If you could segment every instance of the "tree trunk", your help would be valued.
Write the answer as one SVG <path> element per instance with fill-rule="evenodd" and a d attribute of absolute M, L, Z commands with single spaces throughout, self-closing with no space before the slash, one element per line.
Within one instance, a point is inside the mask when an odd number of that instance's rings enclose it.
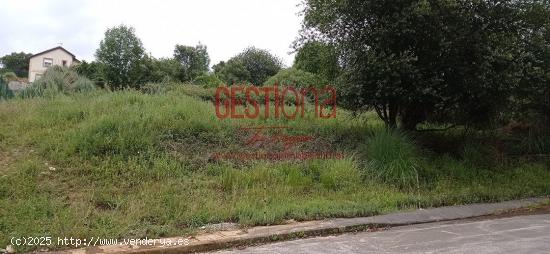
<path fill-rule="evenodd" d="M 388 110 L 389 126 L 387 126 L 391 129 L 396 129 L 397 127 L 397 120 L 398 110 L 398 106 L 393 103 L 390 102 L 389 106 L 388 104 Z"/>
<path fill-rule="evenodd" d="M 389 105 L 374 105 L 375 110 L 379 118 L 383 120 L 387 129 L 396 129 L 397 127 L 397 115 L 398 111 L 396 106 L 392 104 L 387 104 Z"/>

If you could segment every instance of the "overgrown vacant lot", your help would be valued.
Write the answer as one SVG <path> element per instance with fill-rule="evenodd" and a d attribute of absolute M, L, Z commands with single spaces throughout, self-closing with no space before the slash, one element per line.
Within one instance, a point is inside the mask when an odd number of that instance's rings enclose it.
<path fill-rule="evenodd" d="M 464 130 L 456 129 L 445 132 L 410 133 L 386 132 L 380 122 L 371 114 L 352 118 L 348 112 L 339 109 L 337 118 L 328 120 L 309 117 L 292 121 L 278 120 L 218 120 L 211 101 L 202 100 L 209 91 L 182 86 L 171 91 L 148 94 L 132 91 L 107 92 L 103 91 L 49 98 L 15 99 L 0 103 L 0 246 L 6 246 L 11 236 L 53 236 L 123 238 L 171 236 L 192 233 L 205 224 L 231 221 L 247 225 L 277 224 L 289 219 L 308 220 L 332 217 L 366 216 L 404 209 L 512 199 L 550 194 L 550 171 L 548 161 L 536 157 L 506 156 L 516 150 L 537 149 L 536 142 L 502 133 L 471 131 L 466 136 Z M 261 124 L 270 125 L 284 124 L 290 126 L 289 133 L 315 136 L 315 140 L 296 148 L 307 151 L 338 151 L 346 154 L 346 159 L 336 160 L 283 161 L 227 161 L 212 159 L 212 152 L 237 151 L 252 148 L 243 146 L 240 125 Z"/>

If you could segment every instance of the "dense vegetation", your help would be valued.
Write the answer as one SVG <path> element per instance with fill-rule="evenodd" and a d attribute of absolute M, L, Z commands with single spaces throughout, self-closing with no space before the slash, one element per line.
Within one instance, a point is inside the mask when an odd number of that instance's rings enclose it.
<path fill-rule="evenodd" d="M 290 86 L 303 87 L 320 87 L 325 86 L 330 84 L 327 80 L 322 78 L 319 76 L 312 73 L 293 68 L 283 69 L 281 70 L 264 82 L 264 85 L 272 86 L 277 84 L 278 85 Z"/>
<path fill-rule="evenodd" d="M 318 41 L 312 41 L 306 42 L 299 49 L 296 54 L 294 65 L 294 68 L 317 75 L 324 80 L 331 83 L 334 83 L 340 74 L 340 67 L 338 61 L 338 54 L 335 47 Z"/>
<path fill-rule="evenodd" d="M 274 75 L 281 69 L 282 65 L 281 61 L 275 56 L 274 56 L 267 51 L 252 47 L 246 49 L 241 53 L 233 57 L 226 62 L 220 62 L 213 67 L 215 73 L 227 84 L 239 84 L 248 83 L 256 85 L 262 85 L 269 77 Z"/>
<path fill-rule="evenodd" d="M 354 110 L 375 110 L 388 126 L 394 128 L 398 125 L 411 131 L 423 122 L 469 125 L 486 128 L 490 122 L 503 120 L 510 107 L 525 103 L 531 106 L 531 110 L 541 111 L 532 96 L 547 94 L 549 89 L 550 7 L 547 1 L 444 1 L 432 0 L 410 1 L 376 1 L 336 2 L 328 0 L 306 0 L 302 42 L 321 40 L 338 49 L 343 72 L 339 83 L 342 105 Z"/>
<path fill-rule="evenodd" d="M 366 216 L 403 209 L 512 199 L 550 194 L 550 162 L 543 157 L 523 156 L 522 153 L 548 153 L 549 141 L 517 129 L 480 132 L 463 129 L 456 129 L 438 133 L 405 133 L 387 130 L 372 112 L 356 116 L 339 109 L 337 118 L 328 120 L 311 117 L 289 121 L 282 119 L 264 119 L 241 121 L 216 119 L 211 100 L 215 91 L 188 84 L 164 83 L 143 93 L 131 90 L 109 92 L 105 90 L 51 93 L 46 97 L 0 101 L 0 234 L 7 237 L 0 239 L 0 245 L 6 245 L 10 236 L 43 235 L 85 237 L 158 237 L 178 235 L 193 232 L 205 224 L 230 221 L 248 225 L 259 225 L 281 223 L 289 219 L 306 220 L 330 217 Z M 279 148 L 267 147 L 251 148 L 243 144 L 243 134 L 238 125 L 260 124 L 289 125 L 288 135 L 313 135 L 315 139 L 296 148 L 300 151 L 338 151 L 345 154 L 344 159 L 272 161 L 215 160 L 211 154 L 218 152 L 260 151 Z"/>
<path fill-rule="evenodd" d="M 11 72 L 20 77 L 27 77 L 28 73 L 30 56 L 33 54 L 26 53 L 22 52 L 16 53 L 18 52 L 13 52 L 13 53 L 0 57 L 0 62 L 2 66 L 0 69 L 0 74 L 5 74 L 3 73 Z"/>
<path fill-rule="evenodd" d="M 210 69 L 210 58 L 205 45 L 175 45 L 173 57 L 159 59 L 147 54 L 132 27 L 118 26 L 108 30 L 96 53 L 97 61 L 82 63 L 70 68 L 52 67 L 38 80 L 20 92 L 9 91 L 6 82 L 20 74 L 6 72 L 0 80 L 0 236 L 0 246 L 5 246 L 10 236 L 44 235 L 84 237 L 162 237 L 194 232 L 207 223 L 237 222 L 243 225 L 261 225 L 330 217 L 366 216 L 402 209 L 505 200 L 550 194 L 550 42 L 550 5 L 542 1 L 347 1 L 305 0 L 304 23 L 300 38 L 295 42 L 297 53 L 294 65 L 287 69 L 277 57 L 265 50 L 251 47 Z M 306 117 L 290 120 L 283 118 L 217 119 L 213 103 L 217 86 L 233 84 L 267 86 L 277 84 L 304 87 L 332 84 L 337 87 L 338 117 L 329 119 L 314 118 L 315 108 L 306 100 Z M 256 160 L 220 159 L 215 153 L 266 152 L 285 150 L 277 141 L 251 146 L 244 141 L 250 134 L 238 126 L 286 126 L 285 135 L 310 135 L 313 140 L 295 145 L 296 152 L 336 152 L 345 155 L 340 159 L 285 160 Z M 272 111 L 276 98 L 271 95 L 269 107 Z"/>

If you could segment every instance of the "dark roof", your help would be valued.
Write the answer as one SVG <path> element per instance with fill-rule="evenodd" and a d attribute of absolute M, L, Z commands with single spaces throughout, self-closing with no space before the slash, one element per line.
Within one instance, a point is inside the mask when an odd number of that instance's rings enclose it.
<path fill-rule="evenodd" d="M 62 47 L 61 46 L 57 46 L 57 47 L 52 48 L 41 52 L 33 55 L 32 54 L 31 58 L 42 54 L 50 52 L 55 50 L 60 49 L 64 51 L 70 55 L 72 56 L 73 60 L 80 62 L 75 56 L 75 55 L 70 52 Z"/>

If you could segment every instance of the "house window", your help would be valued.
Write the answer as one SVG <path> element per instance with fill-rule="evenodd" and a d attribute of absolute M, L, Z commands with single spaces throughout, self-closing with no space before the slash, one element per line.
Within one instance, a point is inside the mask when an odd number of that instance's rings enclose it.
<path fill-rule="evenodd" d="M 51 58 L 44 58 L 43 61 L 43 67 L 49 67 L 53 65 L 53 59 Z"/>
<path fill-rule="evenodd" d="M 67 61 L 66 60 L 62 60 L 62 66 L 67 66 Z"/>

